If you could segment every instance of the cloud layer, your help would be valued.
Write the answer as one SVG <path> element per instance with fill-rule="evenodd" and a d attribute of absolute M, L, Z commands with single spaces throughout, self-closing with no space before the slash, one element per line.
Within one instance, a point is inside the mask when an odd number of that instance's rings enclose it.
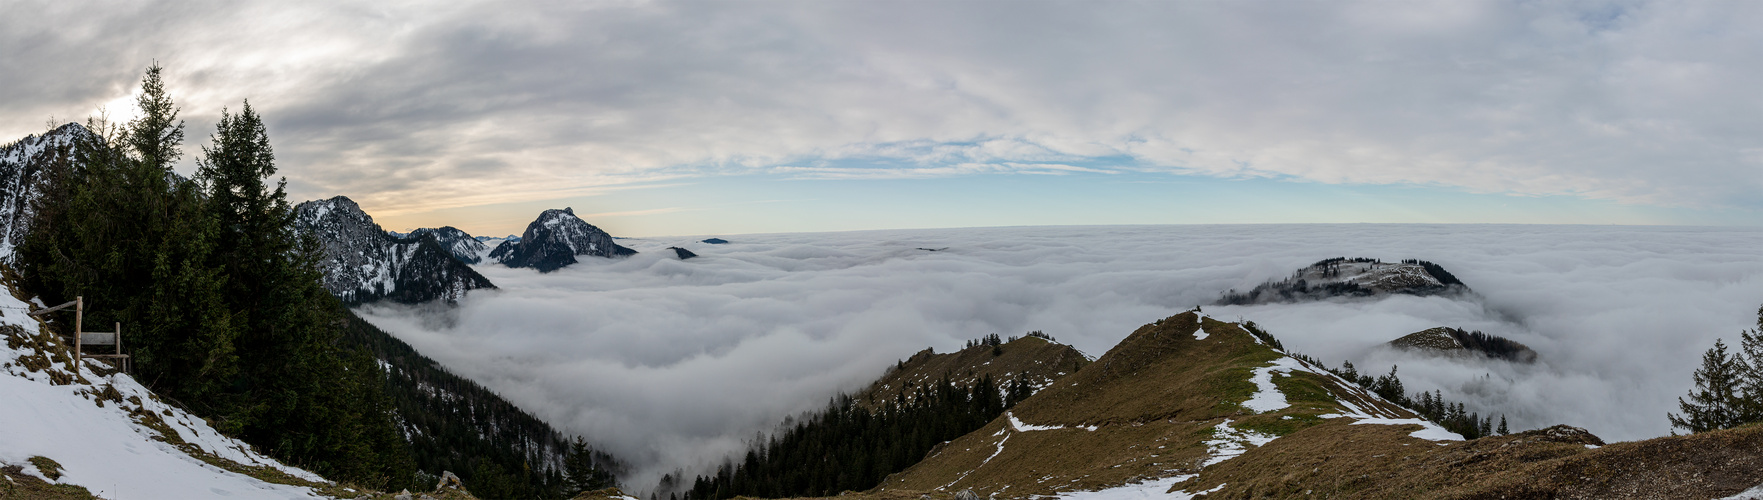
<path fill-rule="evenodd" d="M 1410 390 L 1440 390 L 1476 411 L 1505 413 L 1516 429 L 1564 423 L 1585 427 L 1609 440 L 1628 440 L 1663 435 L 1676 398 L 1688 390 L 1701 351 L 1751 325 L 1763 296 L 1763 230 L 1561 226 L 1256 225 L 1048 227 L 746 235 L 713 247 L 684 238 L 623 240 L 644 253 L 624 260 L 592 260 L 547 275 L 485 264 L 477 267 L 503 290 L 474 294 L 450 311 L 369 306 L 367 318 L 469 378 L 479 381 L 568 432 L 583 434 L 642 467 L 629 484 L 644 489 L 665 472 L 713 463 L 789 415 L 819 407 L 834 393 L 860 387 L 894 362 L 930 345 L 943 353 L 985 334 L 1043 330 L 1096 356 L 1141 325 L 1327 257 L 1423 258 L 1443 265 L 1485 297 L 1478 302 L 1401 296 L 1380 301 L 1206 308 L 1214 317 L 1255 319 L 1293 349 L 1336 363 L 1348 358 L 1372 373 L 1397 365 Z M 1540 363 L 1527 367 L 1419 358 L 1374 348 L 1401 335 L 1440 325 L 1482 330 L 1524 342 L 1540 352 Z M 663 248 L 684 245 L 702 257 L 680 262 Z"/>
<path fill-rule="evenodd" d="M 733 173 L 770 172 L 806 177 L 879 178 L 1048 172 L 1105 159 L 1106 169 L 1346 183 L 1438 185 L 1489 193 L 1558 194 L 1668 206 L 1757 208 L 1763 155 L 1763 102 L 1753 97 L 1763 81 L 1762 5 L 1743 2 L 1476 2 L 1445 5 L 1342 2 L 1264 4 L 1139 2 L 691 2 L 610 0 L 597 2 L 202 2 L 10 2 L 0 8 L 0 72 L 0 130 L 11 136 L 36 131 L 45 117 L 77 118 L 108 102 L 117 113 L 148 61 L 160 59 L 200 138 L 220 107 L 249 97 L 268 118 L 298 199 L 349 193 L 383 215 L 496 202 L 573 196 L 611 185 Z"/>

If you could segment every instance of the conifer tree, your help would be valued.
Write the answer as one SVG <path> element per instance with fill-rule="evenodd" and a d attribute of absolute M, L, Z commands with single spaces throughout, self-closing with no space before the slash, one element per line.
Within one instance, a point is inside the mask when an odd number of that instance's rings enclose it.
<path fill-rule="evenodd" d="M 1746 423 L 1763 421 L 1763 308 L 1759 308 L 1758 329 L 1741 332 L 1739 352 L 1735 355 L 1740 372 L 1738 390 L 1741 403 L 1741 420 Z"/>
<path fill-rule="evenodd" d="M 569 444 L 569 452 L 566 457 L 563 469 L 566 496 L 574 496 L 582 492 L 601 489 L 613 486 L 614 480 L 610 472 L 595 466 L 593 452 L 582 437 L 578 436 Z M 750 455 L 749 460 L 754 460 Z"/>
<path fill-rule="evenodd" d="M 34 203 L 32 230 L 18 249 L 14 262 L 26 277 L 26 287 L 55 302 L 85 297 L 87 325 L 123 324 L 141 380 L 184 403 L 201 406 L 225 386 L 237 364 L 229 337 L 228 316 L 218 299 L 225 276 L 206 267 L 214 244 L 212 226 L 200 215 L 201 198 L 188 183 L 182 182 L 171 169 L 182 154 L 183 123 L 177 119 L 178 109 L 165 90 L 158 65 L 148 68 L 137 101 L 140 117 L 118 128 L 99 117 L 88 121 L 89 134 L 77 142 L 71 163 L 52 167 L 41 195 Z"/>
<path fill-rule="evenodd" d="M 1679 397 L 1680 414 L 1668 414 L 1668 418 L 1674 427 L 1686 429 L 1694 433 L 1733 427 L 1743 422 L 1743 404 L 1739 392 L 1741 360 L 1728 353 L 1727 347 L 1722 340 L 1717 339 L 1714 347 L 1704 353 L 1702 366 L 1694 374 L 1695 388 L 1688 394 L 1689 402 Z"/>
<path fill-rule="evenodd" d="M 1509 429 L 1505 415 L 1502 415 L 1500 421 L 1497 431 L 1498 435 L 1506 435 L 1510 434 Z"/>

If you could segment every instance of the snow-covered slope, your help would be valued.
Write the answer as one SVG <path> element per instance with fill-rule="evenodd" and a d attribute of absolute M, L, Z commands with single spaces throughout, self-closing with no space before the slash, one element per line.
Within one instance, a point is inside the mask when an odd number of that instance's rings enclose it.
<path fill-rule="evenodd" d="M 329 199 L 304 202 L 295 207 L 297 223 L 300 230 L 315 234 L 323 244 L 326 256 L 324 286 L 347 303 L 366 303 L 383 299 L 406 303 L 418 303 L 436 300 L 456 301 L 469 290 L 495 288 L 489 281 L 457 258 L 434 239 L 417 236 L 399 239 L 390 236 L 351 200 L 343 195 Z"/>
<path fill-rule="evenodd" d="M 476 264 L 480 262 L 484 254 L 490 249 L 483 242 L 459 229 L 449 226 L 438 228 L 422 228 L 414 230 L 408 235 L 412 238 L 421 238 L 428 235 L 432 235 L 440 246 L 462 262 L 469 264 Z"/>
<path fill-rule="evenodd" d="M 636 251 L 616 244 L 609 234 L 575 216 L 571 208 L 545 210 L 534 222 L 529 225 L 518 241 L 508 240 L 501 243 L 488 256 L 509 267 L 528 267 L 537 269 L 542 272 L 549 272 L 578 262 L 577 256 L 615 257 L 635 254 Z"/>
<path fill-rule="evenodd" d="M 197 498 L 280 499 L 318 497 L 312 488 L 271 483 L 215 466 L 229 462 L 245 468 L 267 468 L 304 481 L 324 482 L 318 475 L 276 462 L 241 442 L 222 436 L 201 419 L 165 403 L 127 374 L 115 373 L 89 360 L 75 377 L 58 348 L 59 338 L 40 332 L 37 322 L 26 315 L 27 304 L 0 292 L 0 364 L 0 466 L 22 466 L 25 473 L 53 483 L 78 485 L 103 498 Z M 61 466 L 57 480 L 31 462 L 33 457 L 44 457 Z"/>
<path fill-rule="evenodd" d="M 38 194 L 38 182 L 48 166 L 69 157 L 75 141 L 91 134 L 85 127 L 70 123 L 43 134 L 29 136 L 0 148 L 0 259 L 9 258 L 18 242 L 27 231 L 30 204 Z"/>

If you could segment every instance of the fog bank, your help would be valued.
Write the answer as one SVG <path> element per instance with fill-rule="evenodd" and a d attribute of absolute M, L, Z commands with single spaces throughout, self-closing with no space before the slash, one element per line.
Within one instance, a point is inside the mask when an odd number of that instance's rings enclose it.
<path fill-rule="evenodd" d="M 738 235 L 725 245 L 697 244 L 698 237 L 620 240 L 643 254 L 620 260 L 593 259 L 550 274 L 486 264 L 475 267 L 503 289 L 472 294 L 452 310 L 368 305 L 363 316 L 460 374 L 482 383 L 568 433 L 581 434 L 638 466 L 628 485 L 645 491 L 666 471 L 704 466 L 734 452 L 786 415 L 817 408 L 835 393 L 859 388 L 896 361 L 928 346 L 945 353 L 978 336 L 1042 330 L 1094 356 L 1100 355 L 1138 326 L 1329 257 L 1421 258 L 1441 264 L 1480 294 L 1479 300 L 1399 296 L 1383 300 L 1206 308 L 1214 317 L 1254 319 L 1291 348 L 1336 364 L 1345 358 L 1374 373 L 1397 363 L 1410 391 L 1437 389 L 1477 411 L 1506 414 L 1515 430 L 1564 423 L 1586 428 L 1610 441 L 1665 435 L 1676 397 L 1688 390 L 1702 350 L 1754 323 L 1763 288 L 1763 230 L 1744 228 L 1452 225 L 1253 225 L 1037 227 Z M 1443 360 L 1374 348 L 1401 335 L 1440 325 L 1486 331 L 1528 344 L 1541 355 L 1534 366 Z M 665 246 L 686 246 L 701 257 L 681 262 Z"/>

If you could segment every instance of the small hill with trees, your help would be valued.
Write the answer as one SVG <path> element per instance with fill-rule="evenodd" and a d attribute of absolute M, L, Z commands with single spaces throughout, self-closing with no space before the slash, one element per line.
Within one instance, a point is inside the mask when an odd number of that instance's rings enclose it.
<path fill-rule="evenodd" d="M 1472 293 L 1468 286 L 1438 264 L 1418 259 L 1409 259 L 1396 263 L 1387 263 L 1377 259 L 1336 257 L 1322 260 L 1296 271 L 1289 277 L 1279 281 L 1269 280 L 1246 292 L 1224 291 L 1216 305 L 1244 305 L 1323 300 L 1333 298 L 1367 298 L 1395 294 L 1420 295 L 1462 295 Z"/>
<path fill-rule="evenodd" d="M 1477 331 L 1469 331 L 1448 327 L 1436 327 L 1403 336 L 1386 344 L 1392 347 L 1405 350 L 1448 355 L 1478 355 L 1483 357 L 1521 363 L 1533 363 L 1537 357 L 1536 352 L 1523 344 L 1506 338 Z"/>

